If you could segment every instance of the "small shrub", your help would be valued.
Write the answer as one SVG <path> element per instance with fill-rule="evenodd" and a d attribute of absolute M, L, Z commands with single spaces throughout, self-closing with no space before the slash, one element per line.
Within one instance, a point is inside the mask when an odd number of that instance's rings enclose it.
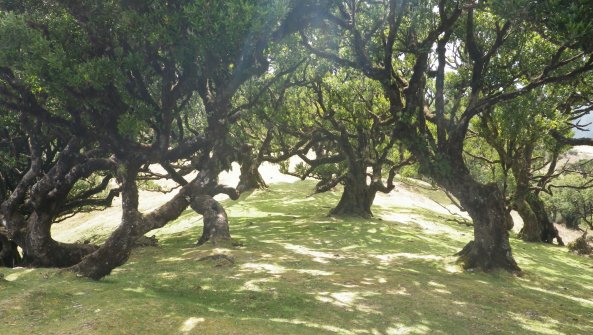
<path fill-rule="evenodd" d="M 593 238 L 587 236 L 587 232 L 584 233 L 584 234 L 573 242 L 568 244 L 568 250 L 579 255 L 589 255 L 593 254 L 593 248 L 591 244 L 592 241 L 593 243 Z"/>

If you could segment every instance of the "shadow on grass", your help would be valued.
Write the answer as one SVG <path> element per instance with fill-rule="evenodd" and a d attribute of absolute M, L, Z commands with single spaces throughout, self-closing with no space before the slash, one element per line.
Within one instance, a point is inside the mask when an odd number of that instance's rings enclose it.
<path fill-rule="evenodd" d="M 269 191 L 257 191 L 242 202 L 224 202 L 231 220 L 231 234 L 244 245 L 239 247 L 205 245 L 197 248 L 192 245 L 201 232 L 201 220 L 191 212 L 157 233 L 160 246 L 136 249 L 128 263 L 115 271 L 113 275 L 98 283 L 75 278 L 72 274 L 43 276 L 42 270 L 15 269 L 9 274 L 11 282 L 0 283 L 0 311 L 5 321 L 19 328 L 14 334 L 51 333 L 75 334 L 78 328 L 89 334 L 115 333 L 278 334 L 478 334 L 535 333 L 546 334 L 593 333 L 591 294 L 593 270 L 587 267 L 587 261 L 564 253 L 562 249 L 513 241 L 515 255 L 525 270 L 524 277 L 514 277 L 506 273 L 462 273 L 452 256 L 471 238 L 471 228 L 450 223 L 441 215 L 424 210 L 410 213 L 409 209 L 378 208 L 377 217 L 388 217 L 392 214 L 411 215 L 415 221 L 349 219 L 328 217 L 327 213 L 340 196 L 337 192 L 306 197 L 312 188 L 313 182 L 274 185 Z M 226 254 L 233 262 L 198 261 L 207 255 Z"/>

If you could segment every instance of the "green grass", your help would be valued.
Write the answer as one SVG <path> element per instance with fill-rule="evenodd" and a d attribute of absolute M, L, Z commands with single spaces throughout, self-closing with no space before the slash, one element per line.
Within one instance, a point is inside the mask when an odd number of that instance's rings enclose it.
<path fill-rule="evenodd" d="M 0 316 L 2 333 L 11 334 L 512 334 L 593 334 L 593 263 L 591 259 L 571 255 L 563 248 L 512 241 L 516 259 L 525 271 L 522 276 L 500 273 L 463 272 L 455 265 L 453 256 L 471 237 L 471 228 L 447 221 L 445 217 L 428 211 L 383 206 L 375 208 L 376 220 L 330 218 L 325 215 L 340 197 L 338 192 L 307 197 L 313 184 L 307 181 L 293 184 L 277 184 L 267 191 L 258 191 L 239 202 L 226 202 L 233 237 L 243 243 L 243 247 L 192 246 L 201 233 L 201 219 L 190 212 L 156 233 L 161 246 L 136 249 L 128 263 L 103 280 L 96 282 L 55 270 L 43 269 L 0 269 L 6 280 L 0 282 Z M 379 219 L 395 214 L 412 214 L 419 220 L 431 222 L 437 229 Z M 233 257 L 236 264 L 220 261 L 198 261 L 201 257 L 222 253 Z"/>

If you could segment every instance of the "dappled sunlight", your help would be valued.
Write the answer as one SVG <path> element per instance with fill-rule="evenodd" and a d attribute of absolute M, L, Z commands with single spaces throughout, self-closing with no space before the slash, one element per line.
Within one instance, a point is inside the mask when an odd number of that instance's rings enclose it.
<path fill-rule="evenodd" d="M 174 279 L 178 277 L 178 274 L 170 272 L 166 272 L 159 274 L 159 276 L 164 279 Z"/>
<path fill-rule="evenodd" d="M 309 328 L 323 330 L 336 333 L 336 334 L 351 335 L 366 333 L 365 330 L 356 329 L 350 330 L 331 325 L 317 323 L 296 319 L 271 318 L 270 321 L 281 323 L 287 323 L 297 325 L 301 325 Z M 248 319 L 247 317 L 243 319 Z"/>
<path fill-rule="evenodd" d="M 580 298 L 567 294 L 556 292 L 539 287 L 532 286 L 526 285 L 522 285 L 522 287 L 528 289 L 560 297 L 567 299 L 580 304 L 585 307 L 593 308 L 593 300 Z M 562 290 L 567 291 L 567 288 Z"/>
<path fill-rule="evenodd" d="M 286 272 L 286 268 L 282 266 L 276 264 L 256 263 L 245 263 L 240 266 L 241 270 L 246 271 L 265 272 L 271 274 L 281 274 Z"/>
<path fill-rule="evenodd" d="M 357 311 L 365 313 L 382 314 L 382 313 L 374 308 L 369 306 L 365 304 L 366 297 L 371 296 L 377 295 L 379 293 L 367 292 L 363 293 L 359 292 L 349 291 L 343 291 L 339 292 L 320 292 L 316 294 L 315 299 L 321 302 L 329 303 L 335 306 L 343 308 L 349 311 Z"/>
<path fill-rule="evenodd" d="M 395 213 L 391 212 L 382 215 L 381 217 L 385 220 L 398 222 L 402 224 L 410 225 L 414 225 L 419 227 L 424 230 L 428 234 L 447 234 L 453 237 L 465 236 L 467 232 L 460 231 L 443 224 L 430 220 L 426 220 L 423 216 L 417 213 L 411 212 L 405 213 Z"/>
<path fill-rule="evenodd" d="M 312 180 L 282 185 L 271 185 L 271 191 L 257 191 L 239 202 L 227 201 L 223 203 L 229 214 L 231 234 L 242 246 L 234 247 L 224 244 L 195 247 L 193 243 L 201 233 L 201 216 L 188 211 L 167 230 L 159 231 L 159 248 L 137 248 L 126 265 L 116 269 L 111 276 L 98 282 L 78 279 L 73 274 L 45 279 L 45 272 L 29 269 L 8 269 L 2 271 L 10 282 L 0 283 L 0 312 L 9 325 L 15 323 L 22 325 L 23 312 L 28 311 L 36 323 L 31 333 L 60 333 L 52 320 L 71 320 L 73 326 L 62 333 L 79 333 L 83 322 L 93 322 L 100 326 L 129 327 L 134 333 L 241 334 L 326 334 L 367 335 L 457 333 L 482 334 L 593 334 L 593 265 L 589 259 L 574 257 L 558 247 L 525 243 L 511 238 L 514 253 L 524 273 L 521 277 L 500 273 L 467 272 L 455 263 L 454 251 L 459 251 L 472 235 L 471 228 L 447 222 L 447 216 L 421 209 L 417 212 L 385 204 L 374 211 L 379 219 L 339 218 L 325 216 L 339 199 L 339 191 L 304 198 L 316 184 Z M 197 261 L 215 255 L 226 255 L 234 261 L 222 266 L 215 260 Z M 403 223 L 398 214 L 410 219 Z"/>
<path fill-rule="evenodd" d="M 384 263 L 389 264 L 396 260 L 400 260 L 404 259 L 409 260 L 418 260 L 437 261 L 441 261 L 445 258 L 441 256 L 431 255 L 424 255 L 409 253 L 390 253 L 392 254 L 371 255 L 375 258 Z"/>
<path fill-rule="evenodd" d="M 186 333 L 192 331 L 198 324 L 203 322 L 206 320 L 203 318 L 191 317 L 186 320 L 183 323 L 179 328 L 179 332 Z"/>
<path fill-rule="evenodd" d="M 511 318 L 519 323 L 521 327 L 530 332 L 539 334 L 552 335 L 561 335 L 565 333 L 563 333 L 551 328 L 550 325 L 556 325 L 559 323 L 558 321 L 544 316 L 535 311 L 528 310 L 522 314 L 509 312 Z"/>
<path fill-rule="evenodd" d="M 431 329 L 424 325 L 415 325 L 411 326 L 405 325 L 401 323 L 398 323 L 386 329 L 385 334 L 388 335 L 392 335 L 415 334 L 427 334 L 431 333 Z"/>
<path fill-rule="evenodd" d="M 280 244 L 286 249 L 302 255 L 311 256 L 313 261 L 321 263 L 328 263 L 330 259 L 335 259 L 340 257 L 340 255 L 324 252 L 316 251 L 312 249 L 308 248 L 304 246 L 287 243 Z"/>
<path fill-rule="evenodd" d="M 125 288 L 122 290 L 126 291 L 138 293 L 145 293 L 146 291 L 147 290 L 143 287 L 137 287 L 135 288 Z"/>
<path fill-rule="evenodd" d="M 295 271 L 302 274 L 307 274 L 313 276 L 329 276 L 334 275 L 334 272 L 330 272 L 321 270 L 307 269 L 296 269 Z"/>
<path fill-rule="evenodd" d="M 179 257 L 168 257 L 170 258 L 165 258 L 157 260 L 157 262 L 178 262 L 187 261 L 187 259 Z"/>
<path fill-rule="evenodd" d="M 461 273 L 463 272 L 462 267 L 456 264 L 447 263 L 443 265 L 443 270 L 447 272 L 452 274 L 457 273 Z"/>
<path fill-rule="evenodd" d="M 238 291 L 249 291 L 260 292 L 264 291 L 260 284 L 272 282 L 272 278 L 258 278 L 260 279 L 255 279 L 246 281 L 241 288 L 238 289 Z"/>
<path fill-rule="evenodd" d="M 14 273 L 8 275 L 4 277 L 5 280 L 10 281 L 15 281 L 21 277 L 22 276 L 32 272 L 36 270 L 34 269 L 24 269 Z"/>
<path fill-rule="evenodd" d="M 432 287 L 432 291 L 435 292 L 443 294 L 452 294 L 452 292 L 446 289 L 446 286 L 442 284 L 433 281 L 429 281 L 427 284 Z"/>

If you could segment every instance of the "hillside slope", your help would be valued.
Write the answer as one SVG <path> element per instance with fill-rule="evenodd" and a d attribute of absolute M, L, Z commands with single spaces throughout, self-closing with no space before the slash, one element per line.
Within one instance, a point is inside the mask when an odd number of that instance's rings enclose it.
<path fill-rule="evenodd" d="M 340 191 L 308 197 L 314 184 L 310 181 L 272 183 L 270 190 L 258 191 L 236 202 L 224 201 L 231 220 L 232 234 L 242 246 L 192 246 L 201 231 L 201 219 L 189 210 L 175 222 L 156 232 L 161 246 L 136 249 L 128 263 L 102 281 L 94 282 L 55 270 L 39 269 L 0 269 L 6 279 L 0 282 L 0 316 L 2 333 L 20 334 L 404 334 L 593 334 L 593 260 L 572 255 L 562 248 L 512 240 L 515 257 L 525 272 L 520 277 L 505 273 L 478 273 L 461 271 L 452 255 L 472 238 L 471 228 L 451 221 L 448 211 L 429 207 L 430 198 L 440 195 L 408 186 L 379 201 L 375 208 L 376 218 L 369 220 L 326 217 L 326 213 L 338 201 Z M 95 235 L 100 239 L 117 218 L 103 213 L 91 218 L 98 221 L 75 233 L 62 233 L 73 240 Z M 58 228 L 69 230 L 74 223 L 70 222 Z M 409 192 L 418 197 L 411 201 Z"/>

